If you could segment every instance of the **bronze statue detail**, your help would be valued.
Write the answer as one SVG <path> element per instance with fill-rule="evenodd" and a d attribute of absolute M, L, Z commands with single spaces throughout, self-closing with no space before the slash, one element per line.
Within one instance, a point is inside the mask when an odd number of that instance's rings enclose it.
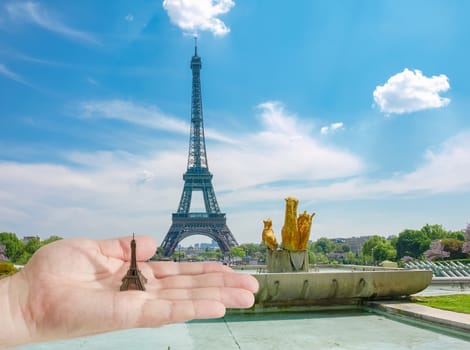
<path fill-rule="evenodd" d="M 126 274 L 122 279 L 122 284 L 120 288 L 120 291 L 134 290 L 138 290 L 145 291 L 145 287 L 144 284 L 148 281 L 145 277 L 137 267 L 136 252 L 136 244 L 134 234 L 130 244 L 131 246 L 131 260 L 129 269 Z"/>

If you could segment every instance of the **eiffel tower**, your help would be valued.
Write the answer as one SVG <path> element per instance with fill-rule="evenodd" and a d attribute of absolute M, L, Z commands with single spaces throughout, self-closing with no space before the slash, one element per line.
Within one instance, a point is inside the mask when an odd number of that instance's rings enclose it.
<path fill-rule="evenodd" d="M 191 59 L 192 81 L 191 120 L 189 153 L 188 157 L 187 170 L 183 176 L 184 186 L 177 212 L 172 214 L 172 224 L 161 246 L 166 257 L 172 255 L 179 242 L 188 236 L 197 235 L 207 236 L 215 240 L 224 254 L 229 252 L 230 248 L 238 245 L 227 225 L 225 213 L 221 212 L 217 201 L 212 183 L 213 175 L 209 172 L 207 158 L 204 133 L 201 90 L 200 71 L 202 66 L 201 59 L 197 53 L 197 40 L 195 46 L 195 52 Z M 202 191 L 204 200 L 205 212 L 190 212 L 192 195 L 194 191 Z"/>

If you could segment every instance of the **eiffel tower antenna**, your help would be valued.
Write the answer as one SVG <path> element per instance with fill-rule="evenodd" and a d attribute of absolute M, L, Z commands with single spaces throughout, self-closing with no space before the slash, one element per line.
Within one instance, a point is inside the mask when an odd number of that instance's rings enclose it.
<path fill-rule="evenodd" d="M 202 66 L 201 58 L 197 54 L 197 39 L 195 35 L 195 48 L 194 55 L 191 60 L 192 80 L 191 119 L 190 136 L 187 169 L 183 175 L 184 185 L 177 212 L 172 214 L 172 224 L 161 245 L 165 256 L 172 255 L 177 246 L 184 238 L 194 235 L 203 235 L 211 238 L 217 242 L 222 252 L 228 253 L 231 247 L 239 245 L 226 224 L 226 216 L 219 208 L 212 183 L 213 175 L 209 172 L 204 132 L 200 74 Z M 194 191 L 201 191 L 204 199 L 205 212 L 190 212 L 192 195 Z"/>

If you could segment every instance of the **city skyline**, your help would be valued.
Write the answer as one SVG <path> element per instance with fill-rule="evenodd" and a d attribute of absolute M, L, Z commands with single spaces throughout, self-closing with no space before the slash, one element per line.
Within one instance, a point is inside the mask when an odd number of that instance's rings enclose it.
<path fill-rule="evenodd" d="M 298 1 L 295 6 L 263 1 L 132 1 L 64 3 L 55 1 L 6 1 L 0 4 L 0 89 L 2 97 L 0 127 L 0 230 L 25 235 L 104 238 L 131 234 L 149 234 L 161 242 L 171 224 L 171 214 L 176 210 L 184 183 L 182 176 L 186 169 L 190 120 L 191 76 L 189 65 L 194 48 L 193 35 L 198 35 L 198 53 L 202 59 L 201 81 L 208 163 L 219 205 L 227 215 L 227 223 L 239 243 L 260 242 L 264 218 L 272 218 L 275 234 L 280 235 L 284 217 L 284 197 L 293 196 L 299 198 L 299 211 L 317 212 L 313 222 L 311 239 L 371 235 L 395 235 L 407 228 L 418 229 L 427 224 L 442 224 L 446 230 L 462 230 L 470 221 L 470 122 L 467 114 L 470 85 L 467 79 L 470 34 L 465 17 L 470 5 L 464 1 L 349 1 Z M 205 241 L 196 235 L 194 242 Z M 191 204 L 202 203 L 201 197 Z"/>

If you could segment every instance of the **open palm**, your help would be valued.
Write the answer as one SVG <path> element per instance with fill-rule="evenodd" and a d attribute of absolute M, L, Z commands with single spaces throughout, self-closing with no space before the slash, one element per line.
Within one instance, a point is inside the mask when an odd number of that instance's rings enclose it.
<path fill-rule="evenodd" d="M 250 275 L 234 273 L 230 268 L 217 263 L 195 263 L 143 262 L 152 256 L 156 249 L 156 243 L 149 237 L 136 237 L 138 267 L 147 279 L 146 291 L 119 291 L 121 280 L 128 270 L 131 253 L 129 244 L 131 237 L 117 239 L 97 241 L 82 239 L 68 239 L 55 242 L 44 247 L 35 254 L 25 268 L 15 276 L 13 287 L 18 289 L 18 301 L 24 321 L 23 326 L 31 341 L 40 341 L 95 334 L 120 329 L 139 327 L 151 327 L 198 318 L 211 318 L 224 316 L 225 308 L 249 308 L 254 302 L 253 294 L 258 288 L 256 280 Z"/>

